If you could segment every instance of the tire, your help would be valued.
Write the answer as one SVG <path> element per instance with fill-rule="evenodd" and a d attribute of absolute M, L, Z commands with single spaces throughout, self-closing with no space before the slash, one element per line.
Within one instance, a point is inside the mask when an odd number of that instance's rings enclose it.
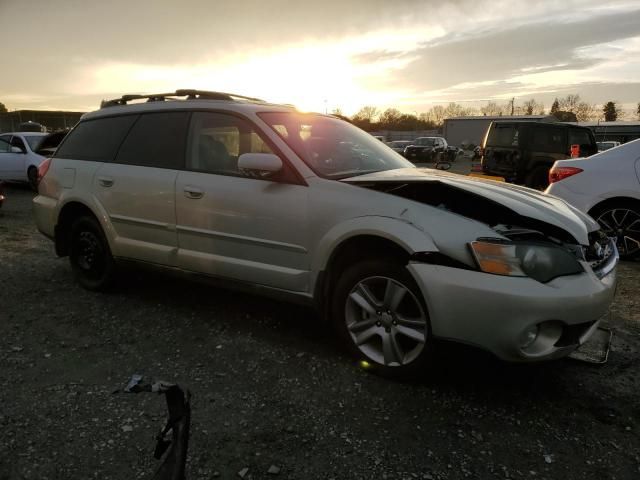
<path fill-rule="evenodd" d="M 113 284 L 115 273 L 115 264 L 103 231 L 97 220 L 89 215 L 75 219 L 71 227 L 69 257 L 71 267 L 76 280 L 84 289 L 95 291 L 105 291 Z"/>
<path fill-rule="evenodd" d="M 38 192 L 38 170 L 35 166 L 30 166 L 28 169 L 27 174 L 28 182 L 30 186 L 33 191 Z"/>
<path fill-rule="evenodd" d="M 545 190 L 548 186 L 548 176 L 550 168 L 549 166 L 536 166 L 525 178 L 525 186 L 533 189 L 540 190 Z"/>
<path fill-rule="evenodd" d="M 635 202 L 631 200 L 621 200 L 602 204 L 592 209 L 589 213 L 600 225 L 602 229 L 608 236 L 616 238 L 616 243 L 619 253 L 621 259 L 629 260 L 640 256 L 640 202 Z"/>
<path fill-rule="evenodd" d="M 412 377 L 425 372 L 432 353 L 431 329 L 427 309 L 417 284 L 405 267 L 388 260 L 367 260 L 353 264 L 345 270 L 336 283 L 331 300 L 331 319 L 337 335 L 349 353 L 373 371 L 384 376 L 399 378 Z"/>

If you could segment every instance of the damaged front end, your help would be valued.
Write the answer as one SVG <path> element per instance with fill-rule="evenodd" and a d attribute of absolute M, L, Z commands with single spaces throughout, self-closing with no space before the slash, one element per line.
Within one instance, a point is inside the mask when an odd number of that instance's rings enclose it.
<path fill-rule="evenodd" d="M 494 232 L 495 236 L 485 229 L 476 236 L 467 239 L 465 252 L 450 247 L 449 242 L 437 242 L 442 254 L 449 254 L 455 260 L 484 272 L 501 275 L 530 277 L 544 284 L 558 277 L 582 273 L 588 269 L 601 279 L 614 269 L 618 258 L 615 244 L 599 230 L 597 226 L 580 217 L 564 202 L 526 189 L 481 184 L 477 181 L 461 180 L 440 174 L 431 174 L 429 178 L 420 178 L 416 181 L 402 178 L 372 181 L 359 177 L 350 180 L 356 185 L 421 203 L 483 224 Z M 427 218 L 423 223 L 429 234 L 435 237 L 444 236 L 439 225 Z"/>

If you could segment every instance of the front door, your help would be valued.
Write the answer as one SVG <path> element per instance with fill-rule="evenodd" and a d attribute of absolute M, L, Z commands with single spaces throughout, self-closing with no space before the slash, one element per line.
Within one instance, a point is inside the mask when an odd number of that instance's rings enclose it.
<path fill-rule="evenodd" d="M 280 154 L 284 164 L 283 170 L 270 177 L 257 177 L 237 169 L 238 157 L 243 153 L 275 153 L 255 127 L 247 120 L 228 114 L 208 112 L 195 112 L 192 117 L 188 140 L 186 170 L 179 173 L 176 183 L 176 208 L 178 239 L 178 265 L 183 268 L 225 278 L 293 291 L 308 291 L 309 271 L 308 240 L 308 188 L 297 181 L 292 168 Z"/>

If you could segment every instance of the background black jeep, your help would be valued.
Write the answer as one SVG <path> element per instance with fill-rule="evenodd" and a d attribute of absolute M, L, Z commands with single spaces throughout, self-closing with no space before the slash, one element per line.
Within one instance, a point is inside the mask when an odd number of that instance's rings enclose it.
<path fill-rule="evenodd" d="M 505 177 L 505 181 L 523 184 L 531 188 L 544 189 L 548 184 L 548 171 L 556 160 L 571 158 L 571 145 L 579 145 L 579 157 L 586 157 L 598 152 L 594 135 L 589 128 L 562 123 L 544 122 L 519 122 L 497 121 L 491 123 L 483 144 L 482 168 L 484 173 Z"/>

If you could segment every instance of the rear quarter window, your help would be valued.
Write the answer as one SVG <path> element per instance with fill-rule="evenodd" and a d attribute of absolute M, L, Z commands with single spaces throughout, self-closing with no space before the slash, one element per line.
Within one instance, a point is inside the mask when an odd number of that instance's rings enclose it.
<path fill-rule="evenodd" d="M 519 147 L 519 139 L 520 133 L 519 126 L 511 124 L 494 124 L 489 133 L 487 139 L 486 146 L 501 147 Z"/>
<path fill-rule="evenodd" d="M 132 125 L 138 117 L 137 115 L 128 115 L 126 116 L 101 118 L 81 122 L 71 131 L 57 150 L 55 156 L 60 158 L 107 162 L 112 161 L 119 147 Z"/>
<path fill-rule="evenodd" d="M 542 125 L 537 125 L 530 130 L 530 150 L 538 152 L 568 154 L 567 133 L 565 128 Z"/>

